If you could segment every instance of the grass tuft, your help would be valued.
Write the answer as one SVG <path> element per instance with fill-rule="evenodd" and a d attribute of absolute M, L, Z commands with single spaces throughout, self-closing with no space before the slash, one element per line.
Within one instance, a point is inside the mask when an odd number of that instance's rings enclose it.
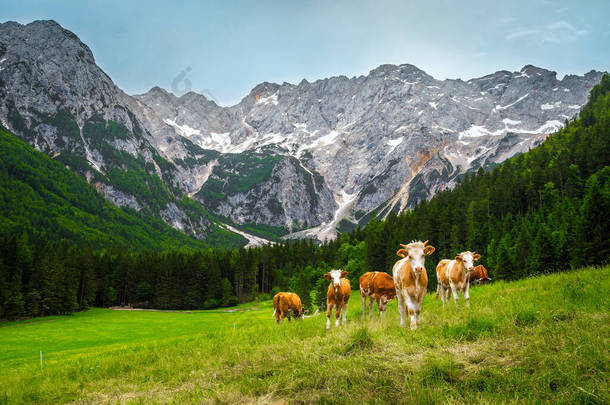
<path fill-rule="evenodd" d="M 521 327 L 529 326 L 537 322 L 538 322 L 538 317 L 537 313 L 531 310 L 523 310 L 518 312 L 515 316 L 514 322 L 516 326 Z"/>
<path fill-rule="evenodd" d="M 426 385 L 436 386 L 440 382 L 444 382 L 452 384 L 458 383 L 460 379 L 460 371 L 464 368 L 463 364 L 456 362 L 451 354 L 447 353 L 439 355 L 429 355 L 424 358 L 421 368 L 421 372 L 423 380 Z"/>
<path fill-rule="evenodd" d="M 368 349 L 371 349 L 374 345 L 374 341 L 372 335 L 366 326 L 358 329 L 351 335 L 350 340 L 345 346 L 344 351 L 343 350 L 344 355 L 350 355 L 356 353 L 360 353 Z"/>
<path fill-rule="evenodd" d="M 489 335 L 494 331 L 495 325 L 494 320 L 489 318 L 474 315 L 469 318 L 467 322 L 454 325 L 445 324 L 443 327 L 443 333 L 444 337 L 458 340 L 473 341 L 484 335 Z"/>

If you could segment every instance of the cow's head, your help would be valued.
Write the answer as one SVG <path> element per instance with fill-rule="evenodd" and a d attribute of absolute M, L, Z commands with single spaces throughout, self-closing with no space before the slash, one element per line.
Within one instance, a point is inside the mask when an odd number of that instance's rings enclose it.
<path fill-rule="evenodd" d="M 307 311 L 303 306 L 298 314 L 296 314 L 296 319 L 303 320 L 306 312 Z"/>
<path fill-rule="evenodd" d="M 428 241 L 423 242 L 419 241 L 415 242 L 412 242 L 406 245 L 400 244 L 404 248 L 397 251 L 397 255 L 404 258 L 408 259 L 410 266 L 413 272 L 417 275 L 421 274 L 422 271 L 425 270 L 425 256 L 432 254 L 436 250 L 432 245 L 427 245 Z"/>
<path fill-rule="evenodd" d="M 337 292 L 339 287 L 341 283 L 340 279 L 346 277 L 348 273 L 348 272 L 341 270 L 331 270 L 331 271 L 325 274 L 324 273 L 324 278 L 328 279 L 326 280 L 331 280 L 334 287 L 335 292 Z"/>
<path fill-rule="evenodd" d="M 461 262 L 466 270 L 467 274 L 470 274 L 471 271 L 474 270 L 474 261 L 479 260 L 481 256 L 477 253 L 476 253 L 468 251 L 467 252 L 463 252 L 457 255 L 455 258 L 456 261 Z"/>
<path fill-rule="evenodd" d="M 474 282 L 474 284 L 487 284 L 491 282 L 491 278 L 487 277 L 486 277 L 479 279 Z"/>

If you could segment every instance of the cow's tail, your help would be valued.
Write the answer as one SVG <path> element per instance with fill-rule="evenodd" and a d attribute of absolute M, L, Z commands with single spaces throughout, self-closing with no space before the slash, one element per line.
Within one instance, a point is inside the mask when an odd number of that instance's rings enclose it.
<path fill-rule="evenodd" d="M 275 318 L 277 312 L 279 307 L 279 297 L 277 296 L 276 295 L 273 299 L 274 312 L 273 313 L 272 318 Z"/>

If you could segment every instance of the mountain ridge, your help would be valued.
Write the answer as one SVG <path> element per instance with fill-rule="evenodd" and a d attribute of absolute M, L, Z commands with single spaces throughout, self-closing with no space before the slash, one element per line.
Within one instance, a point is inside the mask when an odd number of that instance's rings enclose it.
<path fill-rule="evenodd" d="M 585 102 L 589 89 L 601 79 L 602 72 L 590 72 L 582 76 L 568 75 L 558 81 L 554 72 L 527 64 L 518 72 L 499 71 L 479 78 L 437 80 L 412 64 L 384 64 L 359 77 L 335 76 L 310 82 L 304 79 L 297 84 L 263 82 L 253 88 L 239 103 L 226 108 L 193 91 L 178 97 L 155 85 L 148 93 L 132 96 L 126 94 L 96 65 L 92 52 L 77 36 L 53 21 L 39 21 L 24 25 L 9 23 L 0 24 L 0 120 L 8 128 L 41 151 L 55 156 L 89 181 L 111 202 L 155 215 L 176 228 L 203 240 L 217 222 L 264 231 L 269 226 L 279 228 L 276 234 L 326 238 L 337 236 L 336 225 L 346 221 L 354 226 L 365 223 L 373 210 L 386 214 L 403 211 L 453 184 L 462 173 L 489 167 L 536 145 L 574 116 Z M 193 198 L 201 209 L 183 199 Z M 215 218 L 202 214 L 207 209 Z"/>

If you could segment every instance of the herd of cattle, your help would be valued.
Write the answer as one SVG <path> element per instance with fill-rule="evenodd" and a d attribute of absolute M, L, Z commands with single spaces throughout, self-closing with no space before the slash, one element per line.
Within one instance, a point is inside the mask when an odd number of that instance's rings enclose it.
<path fill-rule="evenodd" d="M 388 302 L 397 296 L 401 327 L 406 327 L 405 316 L 410 316 L 410 327 L 415 330 L 419 325 L 419 317 L 428 282 L 428 278 L 425 267 L 425 257 L 433 253 L 436 249 L 427 242 L 415 241 L 405 245 L 397 251 L 397 255 L 402 258 L 395 263 L 392 276 L 384 272 L 367 272 L 360 277 L 359 282 L 362 304 L 362 318 L 366 317 L 366 300 L 369 299 L 369 317 L 372 317 L 373 303 L 375 300 L 382 318 L 385 313 Z M 487 283 L 491 281 L 485 268 L 481 265 L 475 267 L 474 262 L 480 259 L 480 254 L 467 251 L 458 254 L 453 260 L 447 259 L 440 261 L 436 268 L 437 278 L 437 286 L 436 299 L 440 297 L 444 305 L 452 293 L 456 309 L 458 300 L 458 292 L 462 292 L 467 306 L 469 306 L 469 288 L 471 284 Z M 326 328 L 331 329 L 331 313 L 335 308 L 335 325 L 339 326 L 342 313 L 342 323 L 346 323 L 347 306 L 351 293 L 350 281 L 346 278 L 348 272 L 341 270 L 333 270 L 323 275 L 330 282 L 327 293 L 327 319 Z M 291 317 L 303 319 L 305 311 L 297 294 L 287 292 L 280 292 L 273 297 L 274 315 L 278 324 L 287 316 L 290 322 Z"/>

